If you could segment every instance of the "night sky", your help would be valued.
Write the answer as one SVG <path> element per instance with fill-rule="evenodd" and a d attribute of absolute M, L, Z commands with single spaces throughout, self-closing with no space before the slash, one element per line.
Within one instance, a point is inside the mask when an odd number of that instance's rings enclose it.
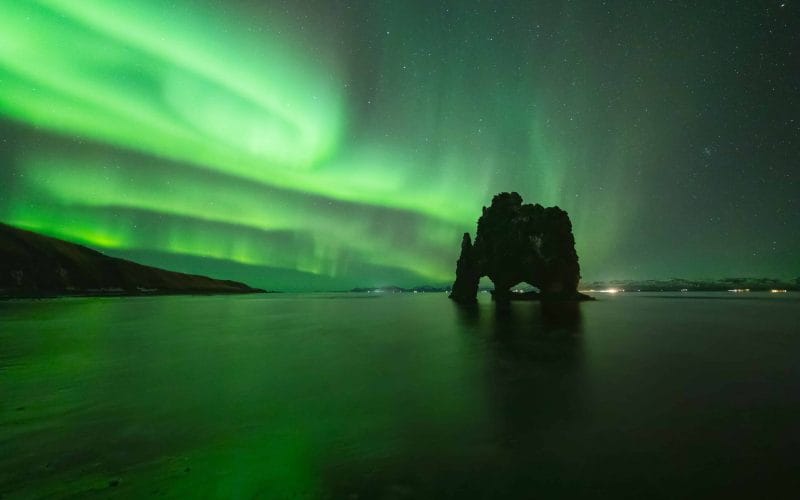
<path fill-rule="evenodd" d="M 753 276 L 792 278 L 800 275 L 800 1 L 655 1 L 320 1 L 0 0 L 0 220 L 153 265 L 235 279 L 271 289 L 306 290 L 394 284 L 404 286 L 451 283 L 463 231 L 473 231 L 482 209 L 498 191 L 518 191 L 526 201 L 562 207 L 572 218 L 584 280 Z"/>

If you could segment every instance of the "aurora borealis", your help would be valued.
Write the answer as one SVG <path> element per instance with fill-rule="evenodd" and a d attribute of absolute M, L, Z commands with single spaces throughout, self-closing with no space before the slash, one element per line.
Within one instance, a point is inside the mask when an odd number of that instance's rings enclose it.
<path fill-rule="evenodd" d="M 273 289 L 341 289 L 359 285 L 450 283 L 461 239 L 496 191 L 519 191 L 526 201 L 559 206 L 571 214 L 585 279 L 751 276 L 796 277 L 800 272 L 800 182 L 800 125 L 797 6 L 791 2 L 471 2 L 182 1 L 60 0 L 0 0 L 0 221 L 85 244 L 152 265 L 234 279 Z"/>

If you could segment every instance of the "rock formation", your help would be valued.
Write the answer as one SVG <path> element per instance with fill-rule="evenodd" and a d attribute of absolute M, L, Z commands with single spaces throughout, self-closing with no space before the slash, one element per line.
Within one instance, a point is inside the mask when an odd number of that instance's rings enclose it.
<path fill-rule="evenodd" d="M 480 276 L 473 250 L 474 250 L 469 233 L 464 233 L 461 248 L 461 253 L 456 265 L 456 280 L 451 290 L 450 298 L 463 303 L 471 302 L 476 300 Z"/>
<path fill-rule="evenodd" d="M 488 276 L 495 285 L 495 300 L 505 300 L 513 298 L 509 289 L 523 281 L 539 289 L 539 299 L 581 299 L 586 297 L 577 292 L 580 272 L 571 223 L 567 213 L 557 207 L 546 208 L 538 204 L 523 204 L 521 196 L 516 192 L 497 194 L 489 207 L 483 207 L 483 213 L 478 221 L 476 238 L 473 245 L 467 232 L 463 237 L 461 254 L 457 263 L 456 277 L 450 298 L 463 303 L 475 302 L 477 295 L 479 278 Z"/>

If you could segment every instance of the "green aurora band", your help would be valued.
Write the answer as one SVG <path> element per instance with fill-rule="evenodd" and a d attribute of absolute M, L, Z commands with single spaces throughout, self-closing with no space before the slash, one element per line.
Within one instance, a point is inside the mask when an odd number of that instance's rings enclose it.
<path fill-rule="evenodd" d="M 587 61 L 580 49 L 593 43 L 576 29 L 570 45 L 557 46 L 536 36 L 532 46 L 512 37 L 494 40 L 492 24 L 475 12 L 446 30 L 408 15 L 402 3 L 373 5 L 377 22 L 363 47 L 334 30 L 298 30 L 295 19 L 254 15 L 255 7 L 242 4 L 224 11 L 213 3 L 103 0 L 19 0 L 0 2 L 0 129 L 13 132 L 13 145 L 1 153 L 0 221 L 97 247 L 119 256 L 147 255 L 146 263 L 190 270 L 197 257 L 211 262 L 210 273 L 272 288 L 347 287 L 357 285 L 447 283 L 451 278 L 462 232 L 472 230 L 481 208 L 497 191 L 518 190 L 527 200 L 565 208 L 572 217 L 585 276 L 594 279 L 622 239 L 637 229 L 630 222 L 642 199 L 629 193 L 639 181 L 628 174 L 651 153 L 662 154 L 667 147 L 652 150 L 653 127 L 630 105 L 609 116 L 605 106 L 621 91 L 636 105 L 652 98 L 643 88 L 620 82 L 621 90 L 593 84 L 593 75 L 603 71 L 602 62 Z M 607 274 L 626 269 L 621 261 L 603 267 Z M 288 271 L 282 278 L 256 269 Z"/>

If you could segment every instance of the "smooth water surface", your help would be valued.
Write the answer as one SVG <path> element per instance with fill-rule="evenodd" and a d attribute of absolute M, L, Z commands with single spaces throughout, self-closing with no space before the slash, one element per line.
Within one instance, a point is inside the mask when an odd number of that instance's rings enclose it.
<path fill-rule="evenodd" d="M 441 294 L 345 294 L 75 299 L 0 302 L 0 492 L 4 498 L 148 498 L 518 498 L 565 496 L 677 497 L 718 493 L 762 493 L 796 485 L 800 454 L 800 302 L 796 294 L 622 294 L 583 304 L 516 303 L 500 309 L 484 295 L 477 310 L 461 309 Z"/>

